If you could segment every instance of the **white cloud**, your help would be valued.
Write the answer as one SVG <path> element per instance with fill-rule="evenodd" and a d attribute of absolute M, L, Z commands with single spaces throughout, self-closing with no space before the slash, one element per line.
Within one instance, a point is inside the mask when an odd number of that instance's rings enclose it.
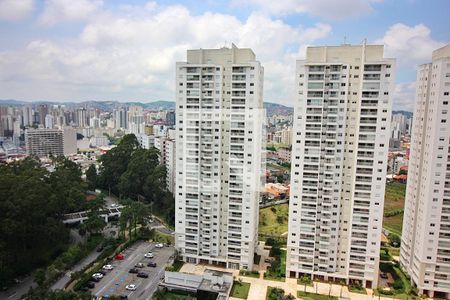
<path fill-rule="evenodd" d="M 26 98 L 35 97 L 51 99 L 104 99 L 143 100 L 174 99 L 174 90 L 175 62 L 185 59 L 186 49 L 199 48 L 216 48 L 233 42 L 239 47 L 251 47 L 265 68 L 265 99 L 292 105 L 295 68 L 295 61 L 303 51 L 305 46 L 327 36 L 332 31 L 328 24 L 317 24 L 311 27 L 293 26 L 259 13 L 251 14 L 246 20 L 242 21 L 231 15 L 207 12 L 203 14 L 193 16 L 187 8 L 182 6 L 163 7 L 152 5 L 151 9 L 134 13 L 132 9 L 127 8 L 126 13 L 102 11 L 95 13 L 95 17 L 89 19 L 79 36 L 70 40 L 38 40 L 30 42 L 27 48 L 17 51 L 0 53 L 0 91 L 13 91 L 17 82 L 24 81 L 31 88 L 13 92 L 20 93 Z"/>
<path fill-rule="evenodd" d="M 89 17 L 100 8 L 103 4 L 103 0 L 46 0 L 43 12 L 39 18 L 39 21 L 43 24 L 48 25 L 52 25 L 56 24 L 60 22 L 69 22 L 83 20 Z"/>
<path fill-rule="evenodd" d="M 372 4 L 375 2 L 379 2 L 379 0 L 310 0 L 286 0 L 282 1 L 270 0 L 233 0 L 232 5 L 236 6 L 253 5 L 267 13 L 278 15 L 286 15 L 296 13 L 304 13 L 329 19 L 341 19 L 351 17 L 355 17 L 370 14 L 373 10 Z"/>
<path fill-rule="evenodd" d="M 410 82 L 408 83 L 400 83 L 396 84 L 393 97 L 393 109 L 396 110 L 404 110 L 412 112 L 414 111 L 415 99 L 415 82 Z"/>
<path fill-rule="evenodd" d="M 431 36 L 431 32 L 429 28 L 422 24 L 411 27 L 401 23 L 397 23 L 390 27 L 382 38 L 375 41 L 375 43 L 384 44 L 385 46 L 385 56 L 396 58 L 398 63 L 401 65 L 413 65 L 425 63 L 431 61 L 431 57 L 432 51 L 445 45 L 445 43 L 434 40 Z"/>
<path fill-rule="evenodd" d="M 15 21 L 20 20 L 26 17 L 33 11 L 34 5 L 34 0 L 0 0 L 0 20 L 9 21 Z"/>

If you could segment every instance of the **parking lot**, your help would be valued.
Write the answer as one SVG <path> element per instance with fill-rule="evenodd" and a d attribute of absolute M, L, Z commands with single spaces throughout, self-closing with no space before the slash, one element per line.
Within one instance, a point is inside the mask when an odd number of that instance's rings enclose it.
<path fill-rule="evenodd" d="M 113 270 L 107 272 L 100 282 L 96 283 L 91 293 L 98 297 L 108 298 L 114 295 L 117 296 L 127 295 L 129 299 L 136 300 L 149 299 L 150 295 L 156 290 L 158 284 L 164 275 L 164 268 L 169 259 L 174 253 L 174 249 L 172 246 L 159 249 L 155 247 L 155 243 L 142 242 L 138 242 L 123 252 L 124 256 L 124 260 L 115 260 L 109 263 L 114 266 Z M 128 273 L 138 263 L 143 263 L 145 267 L 137 269 L 148 274 L 149 278 L 140 278 L 135 274 Z M 128 291 L 125 287 L 130 284 L 136 285 L 136 291 Z M 145 258 L 144 254 L 151 251 L 155 256 L 152 258 Z M 154 262 L 158 265 L 155 267 L 147 267 L 148 262 Z"/>

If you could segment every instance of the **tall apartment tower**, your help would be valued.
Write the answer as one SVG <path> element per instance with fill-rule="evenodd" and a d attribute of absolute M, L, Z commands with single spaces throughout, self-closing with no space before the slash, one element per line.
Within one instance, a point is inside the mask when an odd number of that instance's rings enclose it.
<path fill-rule="evenodd" d="M 293 134 L 291 184 L 286 274 L 291 277 L 309 276 L 332 281 L 358 282 L 367 287 L 377 287 L 380 242 L 382 223 L 388 146 L 390 131 L 392 96 L 394 88 L 395 60 L 383 58 L 383 46 L 366 44 L 319 47 L 308 47 L 305 60 L 297 61 L 296 74 L 297 97 L 295 103 Z"/>
<path fill-rule="evenodd" d="M 432 297 L 450 298 L 450 119 L 449 115 L 450 107 L 450 44 L 434 51 L 432 57 L 432 62 L 418 66 L 416 86 L 416 100 L 413 124 L 409 167 L 400 256 L 401 265 L 409 274 L 414 285 L 418 287 L 420 293 L 427 294 Z"/>
<path fill-rule="evenodd" d="M 187 62 L 178 62 L 176 66 L 176 174 L 176 246 L 185 261 L 192 263 L 209 263 L 236 269 L 252 267 L 258 232 L 258 215 L 260 192 L 263 186 L 264 171 L 263 136 L 263 68 L 251 49 L 240 49 L 233 45 L 231 48 L 187 50 Z"/>

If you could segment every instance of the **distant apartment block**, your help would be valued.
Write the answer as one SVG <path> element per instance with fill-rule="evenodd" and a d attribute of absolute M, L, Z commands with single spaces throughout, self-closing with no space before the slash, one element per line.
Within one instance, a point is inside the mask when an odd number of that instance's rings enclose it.
<path fill-rule="evenodd" d="M 420 293 L 426 294 L 430 297 L 450 299 L 450 120 L 449 116 L 450 106 L 450 44 L 433 52 L 431 63 L 420 65 L 417 72 L 416 91 L 416 102 L 413 122 L 410 158 L 406 196 L 400 257 L 401 264 L 411 277 L 411 281 L 418 288 Z"/>
<path fill-rule="evenodd" d="M 224 266 L 235 269 L 252 268 L 255 248 L 258 240 L 258 207 L 264 178 L 263 127 L 264 120 L 262 99 L 263 81 L 263 69 L 251 49 L 240 49 L 233 45 L 231 48 L 190 50 L 187 53 L 187 61 L 176 63 L 176 191 L 176 235 L 175 239 L 176 247 L 185 261 L 192 263 L 206 263 Z"/>
<path fill-rule="evenodd" d="M 297 278 L 306 275 L 318 279 L 333 281 L 358 282 L 366 287 L 376 287 L 378 282 L 378 270 L 383 211 L 392 98 L 394 87 L 395 60 L 383 58 L 383 46 L 373 45 L 344 45 L 327 47 L 308 47 L 305 60 L 297 61 L 295 111 L 294 116 L 291 173 L 291 189 L 289 207 L 289 220 L 286 271 L 287 276 Z"/>
<path fill-rule="evenodd" d="M 291 161 L 291 149 L 284 147 L 280 147 L 277 149 L 277 153 L 278 157 L 281 161 L 290 163 Z"/>
<path fill-rule="evenodd" d="M 56 156 L 61 155 L 68 155 L 77 153 L 76 140 L 76 132 L 73 128 L 59 129 L 38 128 L 40 129 L 26 129 L 25 134 L 25 139 L 27 154 L 30 155 L 43 156 L 52 155 Z"/>

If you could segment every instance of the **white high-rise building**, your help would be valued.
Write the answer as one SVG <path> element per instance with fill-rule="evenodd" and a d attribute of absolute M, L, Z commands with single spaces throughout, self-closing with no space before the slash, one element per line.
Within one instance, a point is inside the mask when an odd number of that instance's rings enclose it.
<path fill-rule="evenodd" d="M 84 108 L 80 108 L 76 110 L 77 114 L 76 116 L 77 118 L 77 123 L 78 127 L 82 128 L 87 126 L 87 110 Z"/>
<path fill-rule="evenodd" d="M 129 108 L 128 115 L 128 124 L 129 132 L 136 135 L 144 134 L 145 123 L 143 114 L 143 110 L 142 107 L 138 106 L 132 106 Z"/>
<path fill-rule="evenodd" d="M 45 128 L 52 129 L 54 126 L 54 117 L 51 115 L 49 114 L 45 116 Z"/>
<path fill-rule="evenodd" d="M 433 52 L 432 62 L 418 66 L 416 86 L 416 100 L 412 132 L 410 159 L 407 184 L 400 257 L 401 265 L 409 274 L 414 285 L 418 287 L 420 293 L 427 294 L 432 297 L 450 298 L 450 130 L 450 120 L 449 116 L 450 106 L 450 44 Z"/>
<path fill-rule="evenodd" d="M 176 232 L 175 243 L 184 261 L 192 263 L 209 263 L 236 269 L 252 267 L 258 232 L 258 212 L 261 189 L 264 185 L 263 124 L 264 119 L 262 95 L 263 85 L 263 69 L 251 49 L 240 49 L 233 45 L 231 48 L 191 50 L 187 51 L 187 62 L 178 62 L 176 66 L 176 193 Z"/>
<path fill-rule="evenodd" d="M 383 46 L 365 44 L 324 47 L 307 47 L 306 60 L 297 61 L 295 110 L 293 132 L 291 183 L 286 273 L 290 277 L 310 276 L 315 278 L 333 281 L 357 282 L 367 287 L 377 287 L 380 244 L 382 225 L 388 146 L 390 131 L 392 96 L 394 88 L 395 60 L 383 58 Z"/>

